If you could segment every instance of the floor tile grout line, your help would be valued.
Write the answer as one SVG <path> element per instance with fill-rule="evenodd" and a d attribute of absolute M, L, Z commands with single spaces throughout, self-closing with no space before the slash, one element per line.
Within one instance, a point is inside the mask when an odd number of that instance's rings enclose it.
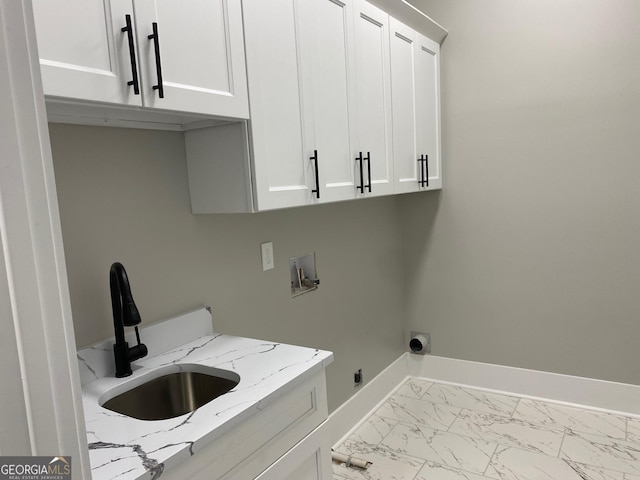
<path fill-rule="evenodd" d="M 629 417 L 625 417 L 625 441 L 629 441 L 629 422 L 630 418 Z"/>
<path fill-rule="evenodd" d="M 520 396 L 517 401 L 515 407 L 511 413 L 510 417 L 513 419 L 515 418 L 516 411 L 517 411 L 523 399 Z"/>
<path fill-rule="evenodd" d="M 496 446 L 493 451 L 489 459 L 489 461 L 487 464 L 487 465 L 483 471 L 482 476 L 487 477 L 487 471 L 489 467 L 490 466 L 491 466 L 493 460 L 499 447 L 502 445 L 498 443 L 496 443 Z"/>
<path fill-rule="evenodd" d="M 426 459 L 421 459 L 423 460 L 422 464 L 420 468 L 410 480 L 415 480 L 420 473 L 426 465 L 427 461 Z"/>
<path fill-rule="evenodd" d="M 559 459 L 562 452 L 563 447 L 565 439 L 566 438 L 568 429 L 566 428 L 565 427 L 563 434 L 562 440 L 561 440 L 557 455 L 555 456 Z"/>

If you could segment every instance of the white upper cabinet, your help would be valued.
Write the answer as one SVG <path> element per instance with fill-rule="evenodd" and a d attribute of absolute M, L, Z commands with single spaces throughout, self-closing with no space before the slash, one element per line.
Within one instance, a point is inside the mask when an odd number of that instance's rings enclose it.
<path fill-rule="evenodd" d="M 355 197 L 355 145 L 356 109 L 353 1 L 309 0 L 244 0 L 243 8 L 251 119 L 249 123 L 250 151 L 255 209 L 264 210 L 351 199 Z M 186 142 L 191 143 L 199 134 L 188 134 Z M 190 161 L 189 166 L 192 171 L 198 162 Z"/>
<path fill-rule="evenodd" d="M 395 184 L 394 193 L 401 193 L 442 188 L 440 142 L 439 67 L 439 45 L 391 17 L 391 55 L 394 165 Z"/>
<path fill-rule="evenodd" d="M 259 211 L 437 188 L 441 188 L 439 129 L 439 45 L 389 15 L 387 9 L 408 20 L 411 26 L 443 38 L 447 32 L 430 19 L 406 4 L 391 0 L 371 0 L 376 6 L 361 0 L 242 0 L 250 111 L 249 122 L 185 131 L 185 137 L 192 208 L 193 213 L 226 213 Z"/>
<path fill-rule="evenodd" d="M 190 0 L 186 2 L 171 0 L 134 0 L 138 45 L 143 82 L 143 102 L 145 106 L 164 109 L 242 118 L 248 118 L 247 95 L 241 5 L 239 0 Z M 163 97 L 154 85 L 158 85 L 158 66 L 161 70 Z M 154 23 L 158 38 L 154 36 Z M 156 56 L 158 41 L 160 49 Z"/>
<path fill-rule="evenodd" d="M 128 39 L 129 33 L 120 31 L 127 26 L 127 15 L 132 29 L 131 38 L 135 38 L 132 0 L 114 0 L 105 3 L 96 1 L 76 0 L 66 0 L 63 9 L 59 0 L 36 0 L 33 5 L 42 77 L 45 94 L 50 96 L 138 106 L 142 104 L 141 95 L 136 95 L 133 86 L 127 85 L 133 78 Z"/>
<path fill-rule="evenodd" d="M 357 102 L 357 140 L 356 183 L 358 196 L 388 195 L 393 193 L 393 163 L 390 56 L 389 33 L 389 14 L 363 0 L 357 0 L 355 13 Z"/>
<path fill-rule="evenodd" d="M 317 152 L 317 174 L 319 189 L 315 194 L 315 199 L 321 203 L 355 198 L 355 132 L 356 128 L 355 57 L 353 0 L 299 0 L 296 5 L 300 21 L 300 47 L 299 68 L 304 100 L 303 132 L 312 157 Z"/>
<path fill-rule="evenodd" d="M 311 113 L 303 110 L 302 89 L 298 67 L 300 52 L 299 32 L 302 27 L 296 6 L 297 0 L 244 0 L 243 6 L 251 121 L 250 126 L 252 148 L 251 152 L 255 194 L 255 206 L 258 211 L 308 204 L 312 201 L 315 178 L 314 166 L 310 160 L 314 147 L 303 133 L 303 118 Z"/>
<path fill-rule="evenodd" d="M 48 97 L 159 109 L 208 115 L 248 118 L 248 107 L 240 0 L 191 0 L 187 3 L 164 0 L 111 0 L 99 1 L 67 0 L 63 9 L 56 0 L 39 0 L 33 3 L 44 90 Z"/>
<path fill-rule="evenodd" d="M 422 190 L 442 189 L 440 130 L 439 56 L 440 46 L 423 35 L 418 35 L 418 45 L 416 65 L 416 81 L 421 88 L 416 88 L 416 149 L 418 155 L 425 154 L 423 183 Z"/>

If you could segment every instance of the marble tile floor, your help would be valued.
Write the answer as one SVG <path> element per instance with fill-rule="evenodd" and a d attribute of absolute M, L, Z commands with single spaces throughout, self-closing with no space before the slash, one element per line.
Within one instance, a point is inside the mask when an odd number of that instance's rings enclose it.
<path fill-rule="evenodd" d="M 434 383 L 418 378 L 410 378 L 335 450 L 371 461 L 373 465 L 367 470 L 360 470 L 333 463 L 333 480 L 602 480 L 640 480 L 640 418 L 514 396 L 498 394 L 477 389 Z"/>

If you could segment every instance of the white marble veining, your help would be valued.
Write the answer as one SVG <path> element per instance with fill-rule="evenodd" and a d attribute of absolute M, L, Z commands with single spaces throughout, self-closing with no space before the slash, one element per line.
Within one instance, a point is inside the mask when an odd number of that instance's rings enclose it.
<path fill-rule="evenodd" d="M 486 413 L 510 416 L 514 412 L 519 399 L 514 397 L 476 390 L 467 389 L 455 386 L 438 384 L 434 384 L 421 398 L 421 400 L 453 406 L 477 411 Z"/>
<path fill-rule="evenodd" d="M 635 475 L 640 475 L 640 445 L 599 436 L 579 433 L 575 433 L 568 431 L 564 440 L 561 457 L 571 461 L 590 464 L 603 468 L 618 471 Z"/>
<path fill-rule="evenodd" d="M 415 377 L 400 386 L 337 450 L 355 454 L 375 463 L 366 473 L 334 463 L 334 480 L 410 478 L 414 480 L 640 480 L 640 419 L 634 416 L 561 404 L 549 401 L 527 399 L 468 387 L 445 385 Z M 421 465 L 414 476 L 409 476 L 415 471 L 416 464 Z"/>
<path fill-rule="evenodd" d="M 377 410 L 377 415 L 381 417 L 392 419 L 402 422 L 419 424 L 434 428 L 445 429 L 449 427 L 456 418 L 461 409 L 445 405 L 441 405 L 409 398 L 402 397 L 394 395 Z"/>
<path fill-rule="evenodd" d="M 396 420 L 385 418 L 374 414 L 352 435 L 350 440 L 358 444 L 361 444 L 377 446 L 390 432 L 399 422 Z"/>
<path fill-rule="evenodd" d="M 636 443 L 640 443 L 640 418 L 629 418 L 627 424 L 627 440 Z"/>
<path fill-rule="evenodd" d="M 419 399 L 432 387 L 433 383 L 419 379 L 414 379 L 410 382 L 406 382 L 394 393 L 397 395 L 410 398 Z"/>
<path fill-rule="evenodd" d="M 185 460 L 259 410 L 280 394 L 324 368 L 333 360 L 332 352 L 250 339 L 211 333 L 164 352 L 154 351 L 149 345 L 150 355 L 133 363 L 133 376 L 122 379 L 106 376 L 83 386 L 83 402 L 93 480 L 157 478 L 162 471 Z M 160 367 L 194 364 L 234 371 L 240 376 L 240 382 L 235 388 L 191 413 L 167 420 L 147 421 L 134 419 L 100 407 L 100 398 L 114 388 L 122 390 L 124 385 L 136 382 L 140 377 Z M 92 370 L 102 372 L 101 367 Z"/>
<path fill-rule="evenodd" d="M 534 452 L 506 446 L 501 446 L 496 452 L 486 473 L 487 477 L 500 480 L 506 479 L 521 480 L 554 479 L 579 480 L 599 478 L 603 480 L 622 480 L 622 472 L 609 472 L 592 467 L 568 462 L 556 457 L 544 455 Z"/>
<path fill-rule="evenodd" d="M 445 431 L 441 431 L 419 426 L 412 426 L 404 424 L 398 424 L 380 444 L 391 450 L 416 457 L 420 457 L 436 463 L 475 473 L 482 473 L 486 468 L 498 444 L 488 442 L 467 436 L 453 434 Z"/>
<path fill-rule="evenodd" d="M 587 410 L 528 399 L 522 399 L 519 403 L 513 417 L 534 422 L 537 424 L 570 429 L 574 431 L 594 434 L 624 440 L 626 435 L 626 417 L 603 412 Z"/>
<path fill-rule="evenodd" d="M 494 415 L 468 410 L 463 410 L 448 431 L 455 433 L 493 442 L 539 452 L 548 455 L 557 455 L 562 442 L 564 431 L 558 428 L 553 428 L 535 424 L 525 420 L 512 418 L 500 415 Z"/>

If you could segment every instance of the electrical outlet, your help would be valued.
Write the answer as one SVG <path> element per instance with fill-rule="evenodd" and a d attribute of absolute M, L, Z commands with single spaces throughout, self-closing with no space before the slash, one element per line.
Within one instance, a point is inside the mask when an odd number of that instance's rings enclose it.
<path fill-rule="evenodd" d="M 354 373 L 354 384 L 356 387 L 362 384 L 363 382 L 363 380 L 362 369 L 360 369 Z"/>
<path fill-rule="evenodd" d="M 266 242 L 261 244 L 262 260 L 262 265 L 263 271 L 269 270 L 274 268 L 273 242 Z"/>

